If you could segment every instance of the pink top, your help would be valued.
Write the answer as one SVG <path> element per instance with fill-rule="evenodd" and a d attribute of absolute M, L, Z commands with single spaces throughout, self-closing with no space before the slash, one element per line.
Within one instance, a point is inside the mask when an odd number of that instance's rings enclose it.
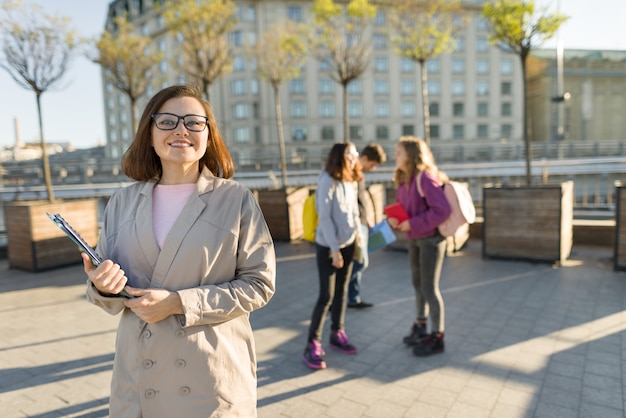
<path fill-rule="evenodd" d="M 190 184 L 168 185 L 155 185 L 153 192 L 153 222 L 152 220 L 153 229 L 159 248 L 162 248 L 164 241 L 176 220 L 181 213 L 183 208 L 196 188 L 195 182 Z"/>

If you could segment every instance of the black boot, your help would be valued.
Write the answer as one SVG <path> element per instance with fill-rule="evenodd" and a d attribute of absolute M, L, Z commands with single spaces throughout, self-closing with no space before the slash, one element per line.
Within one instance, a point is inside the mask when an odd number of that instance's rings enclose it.
<path fill-rule="evenodd" d="M 403 338 L 403 342 L 408 345 L 413 345 L 418 344 L 420 340 L 428 336 L 425 322 L 418 321 L 413 324 L 411 330 L 409 334 Z"/>
<path fill-rule="evenodd" d="M 434 354 L 442 353 L 445 348 L 444 341 L 443 337 L 444 337 L 443 333 L 435 332 L 423 339 L 417 344 L 413 348 L 413 354 L 420 357 L 424 356 L 428 356 Z"/>

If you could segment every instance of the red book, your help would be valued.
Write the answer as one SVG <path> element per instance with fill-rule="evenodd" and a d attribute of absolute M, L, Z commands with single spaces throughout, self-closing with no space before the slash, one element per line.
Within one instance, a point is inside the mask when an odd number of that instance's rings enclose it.
<path fill-rule="evenodd" d="M 400 203 L 396 202 L 396 203 L 391 204 L 384 207 L 384 211 L 388 218 L 393 218 L 397 219 L 399 223 L 401 223 L 410 218 L 406 211 Z"/>

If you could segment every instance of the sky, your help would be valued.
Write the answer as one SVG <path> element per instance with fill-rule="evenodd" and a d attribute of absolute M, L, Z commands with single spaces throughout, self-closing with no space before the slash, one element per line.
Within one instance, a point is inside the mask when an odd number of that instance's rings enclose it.
<path fill-rule="evenodd" d="M 71 65 L 59 88 L 45 92 L 42 96 L 42 105 L 44 136 L 47 142 L 69 142 L 77 148 L 89 148 L 105 142 L 104 106 L 102 96 L 102 81 L 99 67 L 83 56 L 77 56 Z M 626 12 L 626 0 L 536 0 L 536 4 L 552 12 L 559 10 L 570 18 L 562 27 L 558 35 L 565 49 L 593 49 L 626 50 L 626 26 L 623 22 Z M 4 69 L 0 69 L 0 147 L 15 144 L 14 120 L 18 119 L 20 135 L 23 141 L 29 142 L 38 141 L 39 134 L 35 96 L 33 92 L 19 87 Z M 91 37 L 99 35 L 104 27 L 109 0 L 23 0 L 25 4 L 36 3 L 49 13 L 70 17 L 73 26 L 82 36 Z M 556 48 L 556 36 L 543 47 Z"/>

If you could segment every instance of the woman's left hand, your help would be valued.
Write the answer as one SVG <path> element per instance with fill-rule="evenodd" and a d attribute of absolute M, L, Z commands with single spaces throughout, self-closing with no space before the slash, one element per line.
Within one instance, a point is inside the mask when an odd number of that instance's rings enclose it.
<path fill-rule="evenodd" d="M 397 229 L 403 232 L 409 232 L 411 231 L 411 227 L 409 221 L 410 220 L 406 220 L 404 221 L 398 225 Z"/>
<path fill-rule="evenodd" d="M 128 286 L 125 289 L 132 295 L 137 297 L 135 298 L 126 300 L 125 305 L 135 313 L 139 318 L 148 323 L 156 323 L 172 315 L 184 313 L 180 297 L 177 292 L 174 292 L 163 289 L 141 289 Z"/>

